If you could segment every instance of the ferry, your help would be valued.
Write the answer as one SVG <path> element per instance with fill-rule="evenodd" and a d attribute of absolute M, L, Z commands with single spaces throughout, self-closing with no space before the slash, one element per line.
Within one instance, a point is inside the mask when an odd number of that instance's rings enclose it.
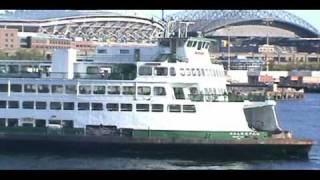
<path fill-rule="evenodd" d="M 80 57 L 75 49 L 55 49 L 51 60 L 36 61 L 20 60 L 0 60 L 0 150 L 13 150 L 26 151 L 30 148 L 51 150 L 57 148 L 61 151 L 95 150 L 105 153 L 109 152 L 127 154 L 134 152 L 142 154 L 163 154 L 167 157 L 191 156 L 236 158 L 241 157 L 255 158 L 262 157 L 308 157 L 308 153 L 314 142 L 310 140 L 295 139 L 290 132 L 283 130 L 280 126 L 275 111 L 276 102 L 271 100 L 235 102 L 231 99 L 226 87 L 226 73 L 222 65 L 213 63 L 210 59 L 209 52 L 211 40 L 203 37 L 161 37 L 157 44 L 110 44 L 97 47 L 95 54 Z M 13 148 L 19 145 L 23 148 Z"/>

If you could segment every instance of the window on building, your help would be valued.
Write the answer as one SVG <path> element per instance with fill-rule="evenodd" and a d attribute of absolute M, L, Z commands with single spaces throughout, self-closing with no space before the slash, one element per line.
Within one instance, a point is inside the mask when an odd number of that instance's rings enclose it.
<path fill-rule="evenodd" d="M 43 101 L 37 101 L 36 104 L 36 109 L 41 110 L 43 110 L 47 109 L 47 103 Z"/>
<path fill-rule="evenodd" d="M 163 87 L 155 87 L 153 88 L 154 92 L 154 96 L 165 96 L 166 94 L 165 88 Z"/>
<path fill-rule="evenodd" d="M 5 39 L 5 42 L 8 42 L 8 39 Z"/>
<path fill-rule="evenodd" d="M 5 33 L 5 36 L 8 37 L 8 33 Z"/>
<path fill-rule="evenodd" d="M 138 95 L 150 95 L 151 93 L 151 88 L 146 86 L 139 86 L 138 89 Z"/>
<path fill-rule="evenodd" d="M 13 118 L 9 118 L 8 120 L 7 118 L 7 126 L 10 127 L 18 127 L 18 119 Z"/>
<path fill-rule="evenodd" d="M 8 101 L 8 108 L 13 109 L 18 109 L 19 107 L 19 101 Z"/>
<path fill-rule="evenodd" d="M 120 54 L 129 54 L 129 50 L 125 49 L 120 49 Z"/>
<path fill-rule="evenodd" d="M 152 104 L 152 112 L 163 112 L 163 108 L 164 109 L 162 104 Z"/>
<path fill-rule="evenodd" d="M 113 103 L 108 103 L 106 106 L 108 111 L 119 111 L 119 104 Z"/>
<path fill-rule="evenodd" d="M 76 86 L 77 85 L 66 85 L 65 88 L 65 93 L 68 94 L 76 94 L 77 93 L 76 89 L 77 91 Z"/>
<path fill-rule="evenodd" d="M 152 74 L 152 68 L 148 66 L 140 66 L 139 69 L 139 75 L 144 76 L 151 76 Z"/>
<path fill-rule="evenodd" d="M 91 109 L 95 111 L 99 111 L 103 110 L 103 104 L 101 103 L 91 103 Z"/>
<path fill-rule="evenodd" d="M 78 110 L 90 110 L 90 104 L 89 103 L 81 102 L 82 103 L 78 103 Z"/>
<path fill-rule="evenodd" d="M 50 102 L 50 109 L 53 110 L 61 110 L 62 108 L 62 103 L 60 102 Z"/>
<path fill-rule="evenodd" d="M 55 94 L 62 94 L 63 92 L 63 85 L 53 85 L 51 86 L 52 88 L 52 93 Z"/>
<path fill-rule="evenodd" d="M 5 127 L 6 125 L 6 119 L 4 118 L 0 118 L 0 127 Z"/>
<path fill-rule="evenodd" d="M 93 94 L 105 94 L 106 89 L 105 86 L 93 86 Z"/>
<path fill-rule="evenodd" d="M 195 113 L 196 111 L 195 105 L 183 105 L 183 112 L 191 113 Z"/>
<path fill-rule="evenodd" d="M 10 86 L 11 92 L 22 92 L 22 85 L 20 84 L 12 84 L 10 85 L 11 87 Z"/>
<path fill-rule="evenodd" d="M 7 101 L 0 101 L 0 108 L 6 108 L 7 106 Z"/>
<path fill-rule="evenodd" d="M 28 93 L 32 93 L 36 92 L 36 85 L 34 84 L 24 84 L 24 92 Z"/>
<path fill-rule="evenodd" d="M 79 93 L 82 94 L 91 94 L 91 86 L 89 85 L 80 85 L 79 88 Z"/>
<path fill-rule="evenodd" d="M 10 45 L 10 48 L 13 48 L 13 45 Z"/>
<path fill-rule="evenodd" d="M 135 93 L 135 87 L 133 86 L 123 86 L 122 89 L 122 94 L 125 95 L 134 95 Z"/>
<path fill-rule="evenodd" d="M 74 110 L 74 102 L 64 102 L 63 105 L 63 110 Z"/>
<path fill-rule="evenodd" d="M 8 84 L 0 84 L 0 92 L 8 92 Z"/>
<path fill-rule="evenodd" d="M 136 111 L 139 112 L 149 112 L 149 104 L 136 104 Z"/>
<path fill-rule="evenodd" d="M 34 109 L 34 101 L 25 101 L 22 103 L 23 109 Z"/>
<path fill-rule="evenodd" d="M 176 76 L 176 72 L 174 67 L 171 67 L 170 70 L 170 75 L 172 76 Z"/>
<path fill-rule="evenodd" d="M 38 85 L 38 92 L 41 93 L 49 93 L 50 92 L 49 89 L 49 85 Z"/>
<path fill-rule="evenodd" d="M 167 76 L 168 74 L 168 68 L 164 67 L 155 67 L 154 72 L 155 75 L 158 76 Z"/>
<path fill-rule="evenodd" d="M 169 112 L 181 112 L 181 105 L 168 105 L 168 108 Z"/>
<path fill-rule="evenodd" d="M 121 111 L 132 111 L 132 104 L 121 104 Z"/>
<path fill-rule="evenodd" d="M 120 94 L 120 86 L 108 86 L 108 94 Z"/>

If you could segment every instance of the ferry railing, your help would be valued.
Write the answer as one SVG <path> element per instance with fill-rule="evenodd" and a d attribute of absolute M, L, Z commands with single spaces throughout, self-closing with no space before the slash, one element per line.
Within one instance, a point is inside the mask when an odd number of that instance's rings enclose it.
<path fill-rule="evenodd" d="M 73 79 L 91 79 L 116 80 L 134 80 L 136 77 L 136 72 L 124 73 L 81 73 L 77 72 L 73 74 Z M 41 77 L 43 78 L 58 78 L 67 79 L 69 75 L 68 73 L 52 72 L 48 73 Z"/>

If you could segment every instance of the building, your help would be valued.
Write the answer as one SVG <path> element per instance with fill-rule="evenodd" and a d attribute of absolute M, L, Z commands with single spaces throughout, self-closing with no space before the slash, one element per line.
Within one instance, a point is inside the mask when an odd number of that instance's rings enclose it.
<path fill-rule="evenodd" d="M 2 50 L 6 52 L 10 51 L 15 50 L 20 47 L 20 41 L 18 35 L 18 30 L 14 29 L 0 29 L 0 50 Z"/>

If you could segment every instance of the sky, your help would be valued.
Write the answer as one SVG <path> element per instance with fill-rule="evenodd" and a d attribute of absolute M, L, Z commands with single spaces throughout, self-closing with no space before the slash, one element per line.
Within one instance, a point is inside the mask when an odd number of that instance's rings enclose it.
<path fill-rule="evenodd" d="M 320 10 L 286 10 L 305 20 L 308 22 L 320 31 Z M 153 16 L 161 18 L 161 10 L 136 10 L 139 14 L 144 15 L 148 17 L 152 17 Z M 180 11 L 178 10 L 164 10 L 165 14 L 168 14 L 176 12 Z M 118 10 L 122 13 L 128 11 L 126 10 Z M 0 10 L 0 13 L 4 11 L 5 10 Z"/>

